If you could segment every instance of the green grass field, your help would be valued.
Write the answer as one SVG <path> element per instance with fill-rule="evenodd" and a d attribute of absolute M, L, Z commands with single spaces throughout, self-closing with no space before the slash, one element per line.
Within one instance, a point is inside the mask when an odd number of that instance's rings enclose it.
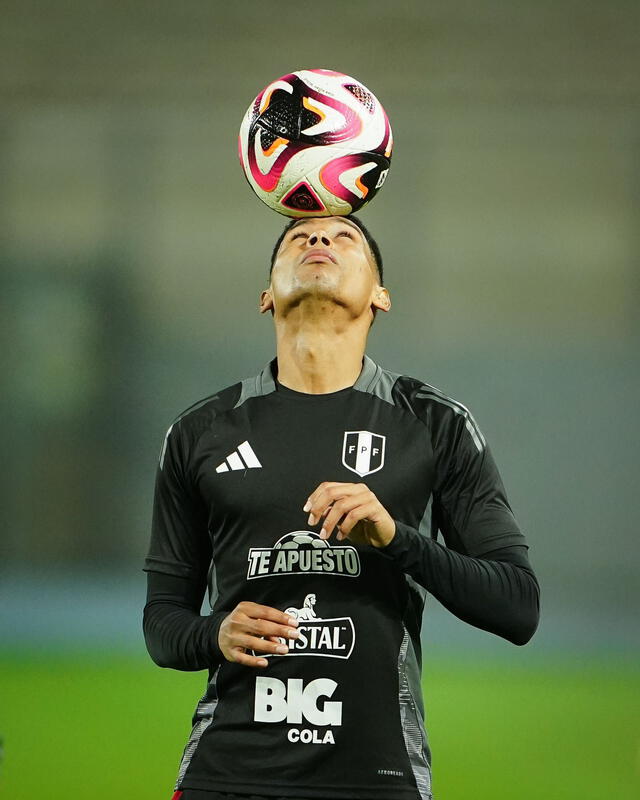
<path fill-rule="evenodd" d="M 640 671 L 629 662 L 613 665 L 593 661 L 583 666 L 573 661 L 537 661 L 526 668 L 509 663 L 488 665 L 440 658 L 425 664 L 423 679 L 434 768 L 435 800 L 542 800 L 633 800 L 640 796 Z M 124 655 L 35 657 L 24 653 L 0 654 L 0 735 L 4 741 L 4 757 L 0 770 L 0 796 L 13 800 L 126 800 L 170 800 L 180 754 L 189 734 L 191 712 L 204 687 L 206 673 L 183 673 L 159 669 L 149 660 Z"/>

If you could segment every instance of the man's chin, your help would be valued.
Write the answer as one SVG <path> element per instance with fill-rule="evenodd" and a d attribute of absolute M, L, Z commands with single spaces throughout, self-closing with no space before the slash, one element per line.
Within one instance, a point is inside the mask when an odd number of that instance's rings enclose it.
<path fill-rule="evenodd" d="M 338 289 L 338 283 L 335 279 L 331 280 L 322 276 L 316 279 L 308 280 L 298 283 L 290 294 L 285 297 L 280 297 L 280 307 L 286 306 L 292 308 L 303 305 L 311 308 L 317 304 L 324 304 L 329 303 L 337 305 L 344 306 L 344 299 Z"/>
<path fill-rule="evenodd" d="M 299 276 L 294 285 L 292 295 L 295 296 L 303 296 L 306 298 L 321 297 L 325 298 L 336 294 L 339 286 L 338 276 L 319 270 L 304 276 Z"/>

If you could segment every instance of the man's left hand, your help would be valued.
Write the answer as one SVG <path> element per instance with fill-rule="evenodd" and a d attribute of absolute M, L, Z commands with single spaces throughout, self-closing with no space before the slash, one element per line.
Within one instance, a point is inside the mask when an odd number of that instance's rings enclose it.
<path fill-rule="evenodd" d="M 322 482 L 309 497 L 302 511 L 309 511 L 308 525 L 316 525 L 324 518 L 320 536 L 324 539 L 328 539 L 336 525 L 338 530 L 337 540 L 348 538 L 358 544 L 366 544 L 379 548 L 388 545 L 395 535 L 395 522 L 366 484 L 360 483 Z"/>

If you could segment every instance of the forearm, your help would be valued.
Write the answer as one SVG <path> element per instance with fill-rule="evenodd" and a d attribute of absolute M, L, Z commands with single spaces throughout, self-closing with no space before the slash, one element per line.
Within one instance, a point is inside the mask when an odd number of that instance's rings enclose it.
<path fill-rule="evenodd" d="M 415 529 L 396 521 L 396 532 L 391 544 L 379 550 L 393 560 L 395 564 L 425 588 L 456 616 L 469 624 L 500 636 L 517 645 L 526 644 L 534 634 L 539 621 L 539 585 L 528 561 L 526 547 L 518 545 L 495 551 L 479 558 L 463 555 L 419 534 Z"/>
<path fill-rule="evenodd" d="M 143 613 L 143 630 L 147 649 L 152 659 L 158 666 L 187 671 L 194 671 L 215 667 L 223 658 L 218 643 L 218 629 L 227 612 L 215 612 L 209 616 L 202 616 L 199 612 L 202 596 L 197 600 L 198 592 L 194 592 L 187 579 L 148 571 L 147 601 Z"/>

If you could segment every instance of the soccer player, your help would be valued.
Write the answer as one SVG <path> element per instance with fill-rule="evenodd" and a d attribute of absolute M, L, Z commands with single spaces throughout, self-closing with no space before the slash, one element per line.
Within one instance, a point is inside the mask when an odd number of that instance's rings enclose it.
<path fill-rule="evenodd" d="M 465 622 L 523 646 L 535 633 L 539 615 L 539 587 L 527 555 L 528 546 L 513 514 L 487 440 L 466 406 L 422 380 L 390 372 L 365 355 L 367 336 L 376 313 L 390 308 L 379 247 L 355 216 L 297 219 L 288 224 L 273 250 L 269 286 L 261 294 L 259 310 L 273 314 L 278 355 L 259 372 L 200 401 L 179 416 L 166 435 L 157 473 L 151 541 L 144 567 L 149 583 L 143 623 L 147 649 L 156 665 L 181 670 L 208 670 L 207 687 L 193 715 L 193 728 L 178 768 L 175 800 L 287 799 L 348 800 L 431 800 L 431 755 L 425 727 L 421 683 L 421 619 L 427 592 Z M 199 613 L 208 586 L 211 614 Z"/>

